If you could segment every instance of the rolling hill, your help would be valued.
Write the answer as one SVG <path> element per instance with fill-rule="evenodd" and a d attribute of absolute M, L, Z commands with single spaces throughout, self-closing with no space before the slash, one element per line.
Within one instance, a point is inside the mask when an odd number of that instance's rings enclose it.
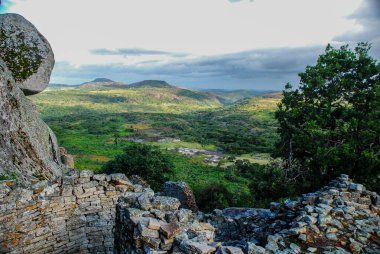
<path fill-rule="evenodd" d="M 273 91 L 257 90 L 240 89 L 236 90 L 218 89 L 205 89 L 201 91 L 211 93 L 219 97 L 222 102 L 227 105 L 228 104 L 232 104 L 240 100 L 249 98 L 263 94 L 269 93 Z"/>
<path fill-rule="evenodd" d="M 108 113 L 143 112 L 147 113 L 152 112 L 178 113 L 213 109 L 224 106 L 218 96 L 210 93 L 182 88 L 171 85 L 163 81 L 148 80 L 128 85 L 123 83 L 105 79 L 96 79 L 77 86 L 53 85 L 47 90 L 37 95 L 32 98 L 36 103 L 41 112 L 53 116 L 63 116 L 70 113 L 74 109 L 83 111 L 87 110 Z"/>

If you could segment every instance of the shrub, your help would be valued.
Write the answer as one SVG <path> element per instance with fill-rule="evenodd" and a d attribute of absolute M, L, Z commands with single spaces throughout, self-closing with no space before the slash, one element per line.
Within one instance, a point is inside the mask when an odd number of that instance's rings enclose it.
<path fill-rule="evenodd" d="M 159 147 L 136 143 L 131 143 L 125 147 L 123 155 L 119 155 L 113 160 L 108 162 L 103 169 L 106 173 L 123 173 L 127 175 L 139 175 L 151 185 L 152 189 L 158 191 L 165 181 L 169 180 L 169 176 L 173 173 L 173 165 L 168 156 L 161 151 Z"/>

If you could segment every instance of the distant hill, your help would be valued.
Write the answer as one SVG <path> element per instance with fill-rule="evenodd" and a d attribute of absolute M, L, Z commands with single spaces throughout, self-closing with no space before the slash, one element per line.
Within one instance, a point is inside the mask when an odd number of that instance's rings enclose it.
<path fill-rule="evenodd" d="M 282 98 L 282 93 L 280 92 L 270 92 L 272 93 L 267 93 L 240 100 L 234 103 L 233 106 L 234 107 L 239 110 L 242 111 L 258 112 L 262 111 L 269 112 L 273 112 L 277 109 L 277 105 L 280 101 Z"/>
<path fill-rule="evenodd" d="M 50 84 L 48 91 L 60 90 L 59 95 L 63 95 L 63 90 L 69 90 L 64 98 L 71 98 L 71 103 L 76 103 L 79 105 L 97 103 L 91 107 L 95 108 L 103 104 L 102 107 L 106 107 L 108 103 L 120 108 L 116 111 L 134 110 L 143 111 L 156 111 L 163 110 L 164 112 L 169 110 L 173 112 L 177 111 L 187 111 L 198 110 L 222 107 L 226 105 L 243 108 L 248 110 L 259 107 L 275 107 L 277 102 L 282 96 L 280 92 L 252 90 L 246 90 L 242 89 L 238 90 L 209 89 L 199 91 L 175 86 L 161 80 L 146 80 L 130 84 L 115 81 L 105 78 L 95 78 L 97 79 L 74 86 L 62 84 Z M 58 94 L 52 96 L 57 98 Z"/>
<path fill-rule="evenodd" d="M 240 89 L 236 90 L 218 89 L 204 89 L 206 90 L 202 90 L 202 91 L 211 93 L 218 96 L 223 103 L 224 104 L 231 104 L 243 99 L 250 98 L 258 95 L 268 93 L 273 91 L 257 90 Z"/>
<path fill-rule="evenodd" d="M 147 80 L 131 84 L 130 85 L 108 79 L 99 78 L 77 86 L 51 85 L 51 88 L 33 98 L 41 109 L 51 108 L 61 111 L 63 115 L 65 110 L 86 110 L 104 112 L 113 112 L 117 113 L 128 112 L 144 112 L 151 113 L 155 112 L 176 113 L 215 109 L 223 107 L 223 104 L 218 96 L 207 92 L 200 91 L 196 91 L 171 85 L 165 81 L 153 80 Z M 53 110 L 47 110 L 50 112 L 56 112 Z"/>
<path fill-rule="evenodd" d="M 169 84 L 165 81 L 159 80 L 145 80 L 143 81 L 142 81 L 130 84 L 129 87 L 149 87 L 164 88 L 173 87 L 173 86 Z"/>
<path fill-rule="evenodd" d="M 104 78 L 96 78 L 96 79 L 91 82 L 97 83 L 98 82 L 116 82 L 110 79 Z"/>
<path fill-rule="evenodd" d="M 115 88 L 126 87 L 127 85 L 127 84 L 120 82 L 116 82 L 112 80 L 105 78 L 97 78 L 92 81 L 86 82 L 78 86 L 81 88 L 90 89 L 109 88 Z"/>
<path fill-rule="evenodd" d="M 273 99 L 282 99 L 283 97 L 283 96 L 282 92 L 273 92 L 269 93 L 266 93 L 261 95 L 260 97 L 264 98 Z"/>

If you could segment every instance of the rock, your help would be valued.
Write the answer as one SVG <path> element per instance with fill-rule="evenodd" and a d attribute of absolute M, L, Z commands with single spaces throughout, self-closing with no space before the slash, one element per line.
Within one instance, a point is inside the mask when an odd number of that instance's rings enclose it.
<path fill-rule="evenodd" d="M 81 171 L 80 172 L 80 178 L 90 178 L 94 176 L 94 172 L 91 170 L 83 170 Z"/>
<path fill-rule="evenodd" d="M 270 242 L 266 244 L 265 249 L 266 249 L 272 252 L 272 253 L 276 253 L 277 252 L 279 248 L 277 244 L 274 242 Z"/>
<path fill-rule="evenodd" d="M 326 236 L 326 238 L 332 241 L 337 241 L 338 239 L 339 238 L 335 235 L 337 234 L 331 233 L 327 233 Z"/>
<path fill-rule="evenodd" d="M 174 211 L 178 209 L 180 205 L 180 203 L 178 199 L 176 198 L 164 196 L 158 196 L 153 198 L 153 207 L 162 211 Z"/>
<path fill-rule="evenodd" d="M 255 245 L 255 244 L 251 242 L 247 242 L 245 248 L 246 253 L 249 254 L 265 254 L 265 249 L 263 247 Z"/>
<path fill-rule="evenodd" d="M 148 224 L 148 228 L 154 230 L 159 230 L 160 228 L 160 224 L 158 220 L 150 218 Z"/>
<path fill-rule="evenodd" d="M 137 184 L 143 187 L 144 188 L 150 188 L 150 186 L 144 179 L 137 175 L 132 175 L 129 180 L 130 180 L 132 184 L 136 185 Z"/>
<path fill-rule="evenodd" d="M 356 191 L 360 192 L 364 190 L 364 189 L 363 185 L 359 184 L 351 183 L 349 186 L 349 190 Z"/>
<path fill-rule="evenodd" d="M 180 201 L 181 205 L 180 207 L 183 208 L 193 210 L 191 211 L 196 212 L 198 211 L 198 207 L 197 207 L 194 195 L 190 187 L 184 182 L 174 182 L 170 181 L 164 183 L 163 190 L 165 196 L 168 196 L 176 198 Z"/>
<path fill-rule="evenodd" d="M 298 236 L 298 240 L 299 239 L 302 241 L 306 242 L 307 241 L 307 237 L 306 234 L 301 234 Z"/>
<path fill-rule="evenodd" d="M 318 249 L 313 247 L 309 247 L 308 249 L 307 247 L 307 251 L 313 253 L 317 252 Z"/>
<path fill-rule="evenodd" d="M 244 254 L 244 253 L 240 248 L 231 246 L 223 246 L 218 249 L 217 254 Z"/>
<path fill-rule="evenodd" d="M 201 243 L 189 241 L 182 241 L 180 245 L 181 250 L 182 250 L 187 254 L 205 254 L 212 253 L 216 251 L 215 247 L 212 247 L 208 245 L 205 243 Z"/>
<path fill-rule="evenodd" d="M 33 192 L 35 194 L 41 193 L 48 185 L 48 181 L 44 180 L 45 181 L 41 181 L 37 183 L 32 186 Z"/>
<path fill-rule="evenodd" d="M 192 211 L 187 209 L 181 209 L 176 213 L 178 221 L 181 222 L 188 222 L 189 220 L 193 215 Z"/>
<path fill-rule="evenodd" d="M 15 175 L 18 181 L 23 184 L 30 184 L 39 180 L 54 180 L 61 176 L 64 167 L 61 161 L 56 138 L 54 134 L 48 126 L 41 120 L 38 112 L 36 111 L 35 106 L 22 92 L 15 84 L 10 72 L 4 62 L 0 58 L 0 162 L 0 174 L 10 176 Z"/>
<path fill-rule="evenodd" d="M 74 169 L 74 157 L 72 155 L 68 154 L 65 148 L 61 147 L 59 148 L 61 156 L 61 160 L 64 165 L 66 165 L 66 167 L 70 169 Z"/>
<path fill-rule="evenodd" d="M 127 185 L 131 186 L 133 185 L 125 175 L 125 174 L 120 173 L 110 174 L 112 182 L 116 185 Z"/>
<path fill-rule="evenodd" d="M 178 224 L 174 221 L 171 222 L 166 224 L 161 225 L 160 229 L 164 236 L 169 239 L 172 238 L 180 232 L 180 228 Z"/>
<path fill-rule="evenodd" d="M 33 25 L 20 15 L 16 14 L 0 14 L 0 57 L 5 63 L 15 81 L 14 85 L 18 86 L 23 91 L 25 95 L 30 95 L 38 93 L 42 91 L 48 86 L 51 74 L 54 64 L 54 56 L 50 45 L 47 40 L 43 37 Z"/>
<path fill-rule="evenodd" d="M 150 209 L 151 207 L 152 209 L 152 203 L 151 205 L 150 197 L 144 193 L 140 195 L 137 200 L 138 200 L 139 208 L 143 209 L 141 210 L 146 210 L 146 211 Z"/>
<path fill-rule="evenodd" d="M 139 231 L 140 229 L 141 236 L 145 237 L 154 238 L 159 238 L 159 232 L 156 230 L 149 229 L 147 226 L 140 222 L 138 225 Z"/>
<path fill-rule="evenodd" d="M 303 218 L 303 221 L 309 224 L 315 224 L 317 221 L 318 220 L 314 217 L 307 215 L 306 214 Z"/>
<path fill-rule="evenodd" d="M 300 248 L 297 244 L 291 243 L 289 246 L 294 252 L 299 253 L 300 253 L 301 249 Z"/>

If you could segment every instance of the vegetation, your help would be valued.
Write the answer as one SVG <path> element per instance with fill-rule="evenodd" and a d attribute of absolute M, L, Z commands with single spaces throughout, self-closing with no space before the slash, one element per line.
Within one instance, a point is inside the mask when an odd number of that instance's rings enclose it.
<path fill-rule="evenodd" d="M 364 43 L 360 43 L 353 50 L 346 46 L 336 49 L 328 45 L 324 54 L 320 56 L 315 66 L 307 66 L 305 72 L 299 74 L 301 81 L 301 86 L 294 91 L 289 83 L 283 93 L 284 97 L 275 116 L 280 125 L 279 132 L 281 138 L 277 146 L 277 153 L 285 160 L 285 168 L 287 177 L 296 179 L 301 189 L 313 189 L 320 186 L 341 173 L 347 173 L 357 181 L 364 183 L 369 187 L 379 189 L 380 147 L 380 99 L 380 65 L 368 54 L 370 46 Z"/>
<path fill-rule="evenodd" d="M 319 187 L 340 173 L 348 173 L 357 180 L 372 188 L 379 187 L 378 170 L 380 166 L 379 152 L 380 130 L 379 101 L 380 65 L 368 55 L 369 48 L 368 44 L 359 44 L 354 50 L 345 45 L 337 50 L 328 45 L 325 54 L 320 56 L 316 65 L 307 67 L 305 72 L 300 74 L 301 86 L 295 90 L 288 84 L 283 94 L 271 93 L 240 100 L 230 105 L 223 105 L 226 101 L 215 95 L 174 87 L 162 81 L 144 81 L 129 86 L 109 81 L 100 84 L 86 83 L 83 87 L 69 88 L 62 86 L 34 96 L 43 117 L 56 133 L 62 145 L 75 156 L 76 167 L 80 169 L 89 168 L 96 171 L 117 172 L 140 175 L 150 183 L 154 189 L 159 190 L 162 183 L 168 179 L 187 182 L 194 191 L 200 208 L 205 211 L 230 206 L 248 206 L 265 207 L 272 200 L 282 200 Z M 203 163 L 203 156 L 185 157 L 173 150 L 180 147 L 219 150 L 224 152 L 225 159 L 214 166 Z M 270 159 L 269 153 L 281 160 Z M 131 141 L 144 142 L 139 144 Z"/>
<path fill-rule="evenodd" d="M 142 144 L 132 143 L 124 147 L 124 154 L 116 156 L 114 160 L 110 161 L 105 165 L 104 170 L 108 174 L 117 172 L 126 174 L 127 175 L 141 175 L 151 186 L 155 190 L 159 190 L 164 182 L 169 180 L 173 172 L 173 165 L 167 155 L 163 154 L 159 148 L 157 147 Z"/>

